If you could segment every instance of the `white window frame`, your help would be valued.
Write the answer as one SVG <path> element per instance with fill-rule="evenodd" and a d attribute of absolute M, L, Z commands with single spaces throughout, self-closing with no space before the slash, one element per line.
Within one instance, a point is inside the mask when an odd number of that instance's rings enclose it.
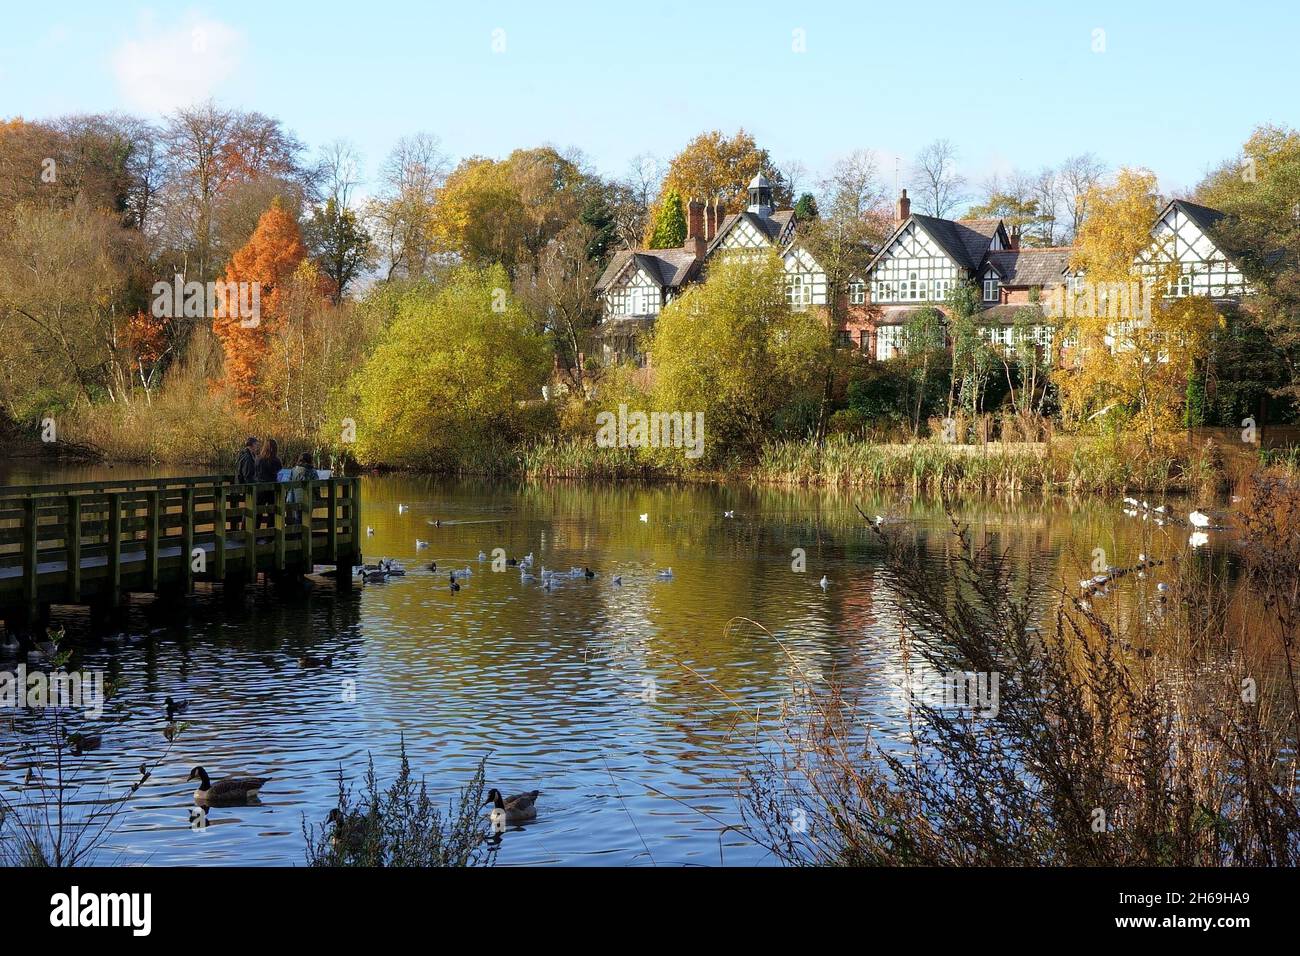
<path fill-rule="evenodd" d="M 998 285 L 998 279 L 991 277 L 986 277 L 983 281 L 983 301 L 987 303 L 990 302 L 997 302 L 999 298 Z"/>

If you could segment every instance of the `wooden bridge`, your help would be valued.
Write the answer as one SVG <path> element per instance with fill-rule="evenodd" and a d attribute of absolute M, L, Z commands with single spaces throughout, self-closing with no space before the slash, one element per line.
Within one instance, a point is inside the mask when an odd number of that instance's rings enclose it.
<path fill-rule="evenodd" d="M 238 484 L 224 475 L 34 486 L 0 486 L 0 617 L 11 630 L 23 632 L 42 622 L 52 604 L 78 604 L 107 609 L 118 608 L 130 592 L 188 593 L 196 581 L 222 581 L 233 585 L 256 580 L 259 572 L 275 576 L 311 573 L 317 564 L 334 565 L 337 586 L 350 587 L 352 566 L 361 562 L 360 492 L 358 478 L 331 478 L 317 481 Z"/>

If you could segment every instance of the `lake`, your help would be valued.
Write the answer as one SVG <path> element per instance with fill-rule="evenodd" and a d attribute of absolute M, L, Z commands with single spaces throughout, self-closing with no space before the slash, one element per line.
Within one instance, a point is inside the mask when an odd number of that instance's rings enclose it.
<path fill-rule="evenodd" d="M 540 788 L 538 820 L 503 837 L 498 864 L 667 865 L 765 864 L 766 853 L 724 826 L 740 822 L 737 782 L 755 736 L 752 720 L 738 719 L 740 707 L 770 723 L 800 676 L 837 676 L 863 698 L 879 734 L 901 733 L 907 704 L 898 624 L 882 569 L 883 546 L 854 510 L 887 516 L 888 533 L 912 537 L 937 559 L 955 545 L 942 504 L 903 498 L 729 485 L 519 484 L 390 475 L 363 479 L 366 559 L 396 558 L 408 574 L 339 595 L 326 580 L 293 592 L 261 585 L 233 603 L 208 584 L 181 606 L 134 598 L 130 632 L 145 637 L 119 649 L 87 641 L 78 666 L 105 669 L 116 687 L 102 721 L 103 747 L 85 758 L 87 780 L 116 792 L 135 780 L 135 767 L 165 751 L 163 697 L 188 698 L 190 726 L 128 806 L 100 861 L 133 864 L 303 864 L 302 821 L 321 822 L 334 804 L 339 770 L 356 785 L 372 755 L 383 780 L 391 777 L 402 737 L 415 770 L 444 803 L 487 756 L 488 784 L 509 793 Z M 1187 532 L 1124 518 L 1118 501 L 1029 500 L 968 500 L 950 504 L 976 537 L 1053 580 L 1077 587 L 1100 547 L 1115 565 L 1187 550 Z M 258 806 L 211 810 L 208 828 L 191 830 L 189 769 L 200 763 L 215 777 L 244 771 L 272 777 Z M 598 577 L 567 580 L 550 591 L 478 558 L 499 548 L 514 558 L 532 551 L 540 568 L 592 567 Z M 0 786 L 19 786 L 29 761 L 8 721 L 0 734 Z M 121 467 L 45 472 L 49 482 L 150 475 L 151 471 Z M 56 620 L 79 638 L 89 629 L 85 610 L 56 609 Z M 444 572 L 467 567 L 473 572 L 453 594 Z M 298 657 L 332 654 L 332 667 L 301 667 Z M 10 469 L 0 484 L 34 480 L 34 473 Z M 792 570 L 794 549 L 806 553 L 806 571 Z"/>

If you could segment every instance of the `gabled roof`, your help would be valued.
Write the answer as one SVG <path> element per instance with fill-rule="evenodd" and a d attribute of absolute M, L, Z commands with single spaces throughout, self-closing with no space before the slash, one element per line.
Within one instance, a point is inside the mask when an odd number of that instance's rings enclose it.
<path fill-rule="evenodd" d="M 1227 215 L 1220 211 L 1182 199 L 1175 199 L 1170 201 L 1157 217 L 1152 227 L 1153 232 L 1172 207 L 1178 208 L 1206 235 L 1218 242 L 1215 234 L 1219 223 Z"/>
<path fill-rule="evenodd" d="M 735 224 L 742 219 L 747 221 L 772 243 L 777 244 L 786 232 L 794 217 L 794 210 L 788 209 L 775 211 L 769 216 L 763 217 L 746 210 L 726 216 L 713 239 L 709 243 L 706 256 L 711 253 Z"/>
<path fill-rule="evenodd" d="M 995 235 L 1001 233 L 1004 243 L 1007 239 L 1001 219 L 950 220 L 919 214 L 912 214 L 896 228 L 867 267 L 868 273 L 909 224 L 914 222 L 927 233 L 954 262 L 973 272 L 977 271 L 983 261 Z"/>
<path fill-rule="evenodd" d="M 989 251 L 985 260 L 995 268 L 1003 283 L 1009 286 L 1031 286 L 1048 287 L 1063 284 L 1073 250 L 1068 247 L 1050 247 L 1046 248 L 1025 248 Z"/>
<path fill-rule="evenodd" d="M 698 262 L 693 252 L 685 249 L 674 248 L 646 250 L 623 250 L 616 252 L 595 285 L 595 291 L 599 293 L 614 284 L 628 268 L 640 268 L 660 288 L 675 289 L 684 284 L 691 276 Z"/>

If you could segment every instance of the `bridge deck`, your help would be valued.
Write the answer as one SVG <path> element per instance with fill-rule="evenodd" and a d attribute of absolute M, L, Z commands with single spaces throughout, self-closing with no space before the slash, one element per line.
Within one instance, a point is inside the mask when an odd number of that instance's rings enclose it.
<path fill-rule="evenodd" d="M 252 580 L 260 573 L 310 573 L 319 563 L 346 569 L 336 577 L 346 587 L 351 565 L 360 561 L 360 502 L 358 478 L 334 478 L 296 483 L 237 484 L 221 475 L 208 477 L 59 485 L 0 487 L 0 618 L 19 626 L 29 624 L 53 603 L 118 605 L 127 592 L 187 591 L 196 580 Z"/>

